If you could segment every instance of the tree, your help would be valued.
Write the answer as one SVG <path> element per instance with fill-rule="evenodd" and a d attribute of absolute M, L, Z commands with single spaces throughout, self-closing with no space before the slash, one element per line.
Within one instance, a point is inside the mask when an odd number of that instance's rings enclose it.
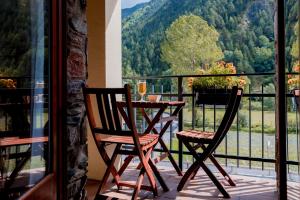
<path fill-rule="evenodd" d="M 194 71 L 197 66 L 203 66 L 219 60 L 223 58 L 224 56 L 221 49 L 217 43 L 219 37 L 219 33 L 212 27 L 207 24 L 207 22 L 200 17 L 195 15 L 189 14 L 191 15 L 185 15 L 180 17 L 172 23 L 170 27 L 165 31 L 166 36 L 165 39 L 161 45 L 161 59 L 170 64 L 172 69 L 172 72 L 177 74 L 190 73 Z"/>

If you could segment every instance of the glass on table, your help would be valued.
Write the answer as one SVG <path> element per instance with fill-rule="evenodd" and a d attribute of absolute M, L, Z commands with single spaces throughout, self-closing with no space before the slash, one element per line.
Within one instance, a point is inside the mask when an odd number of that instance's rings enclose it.
<path fill-rule="evenodd" d="M 146 84 L 146 80 L 139 80 L 138 83 L 138 92 L 141 97 L 140 101 L 144 101 L 144 98 L 143 98 L 146 93 L 147 85 Z"/>

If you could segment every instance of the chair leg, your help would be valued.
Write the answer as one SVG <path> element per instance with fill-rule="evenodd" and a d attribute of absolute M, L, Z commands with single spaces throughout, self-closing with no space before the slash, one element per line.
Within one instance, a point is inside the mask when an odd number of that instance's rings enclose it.
<path fill-rule="evenodd" d="M 236 186 L 236 185 L 227 172 L 226 172 L 215 158 L 213 155 L 210 155 L 209 158 L 216 167 L 218 170 L 224 177 L 228 183 L 232 186 Z M 191 179 L 191 180 L 195 180 L 194 179 L 197 173 L 200 168 L 200 165 L 199 168 L 196 170 L 195 171 Z M 204 151 L 205 150 L 205 146 L 203 145 L 201 145 L 201 147 Z"/>
<path fill-rule="evenodd" d="M 108 178 L 110 174 L 110 170 L 107 166 L 107 168 L 105 172 L 101 182 L 97 190 L 96 194 L 102 193 L 104 190 L 104 188 L 107 182 Z"/>
<path fill-rule="evenodd" d="M 224 177 L 231 186 L 236 186 L 236 185 L 229 175 L 228 174 L 222 167 L 219 163 L 212 154 L 210 157 L 209 155 L 209 157 L 212 162 L 216 167 L 219 171 Z"/>
<path fill-rule="evenodd" d="M 236 186 L 236 185 L 229 175 L 228 174 L 222 167 L 219 163 L 212 154 L 211 156 L 210 154 L 209 158 L 216 167 L 218 170 L 224 177 L 231 186 Z M 201 145 L 201 147 L 205 152 L 206 148 L 204 145 Z"/>
<path fill-rule="evenodd" d="M 114 168 L 114 163 L 117 157 L 117 152 L 120 148 L 121 146 L 119 143 L 116 147 L 111 158 L 111 160 L 108 156 L 105 150 L 105 148 L 103 144 L 102 144 L 100 145 L 99 146 L 99 151 L 101 156 L 107 167 L 106 171 L 105 172 L 104 176 L 101 183 L 98 188 L 97 193 L 102 192 L 102 191 L 106 184 L 109 177 L 110 173 L 112 174 L 115 181 L 119 189 L 119 185 L 120 177 L 115 167 Z"/>
<path fill-rule="evenodd" d="M 142 168 L 139 175 L 138 179 L 136 183 L 136 187 L 135 188 L 132 196 L 132 200 L 133 200 L 137 199 L 139 192 L 141 188 L 141 187 L 144 177 L 145 170 L 146 169 Z"/>
<path fill-rule="evenodd" d="M 202 162 L 200 162 L 200 164 L 203 169 L 210 178 L 212 181 L 223 195 L 225 199 L 226 198 L 230 198 L 230 196 L 223 186 L 222 185 L 217 179 L 206 165 Z"/>
<path fill-rule="evenodd" d="M 199 170 L 201 166 L 199 165 L 197 169 L 193 172 L 191 179 L 191 180 L 195 180 L 194 179 Z"/>
<path fill-rule="evenodd" d="M 6 189 L 10 188 L 14 182 L 16 177 L 17 177 L 19 173 L 23 168 L 27 162 L 31 157 L 31 155 L 32 147 L 30 146 L 27 150 L 24 158 L 23 158 L 17 163 L 15 168 L 12 172 L 9 177 L 9 179 L 6 183 L 5 181 L 4 188 Z"/>
<path fill-rule="evenodd" d="M 199 166 L 199 161 L 197 161 L 193 163 L 185 173 L 179 183 L 177 189 L 177 191 L 181 191 L 183 188 L 185 184 L 191 176 L 195 170 L 197 170 Z"/>
<path fill-rule="evenodd" d="M 147 151 L 146 155 L 144 155 L 143 151 L 140 151 L 139 154 L 140 160 L 143 166 L 143 168 L 144 168 L 148 178 L 151 186 L 152 187 L 154 196 L 157 196 L 158 192 L 157 191 L 157 185 L 155 181 L 155 179 L 153 175 L 153 172 L 148 162 L 149 162 L 150 156 L 149 156 L 151 153 L 153 149 L 153 147 L 151 148 Z M 149 159 L 146 159 L 147 158 Z"/>
<path fill-rule="evenodd" d="M 224 198 L 230 198 L 230 196 L 222 185 L 213 174 L 209 169 L 204 163 L 204 158 L 201 158 L 197 153 L 193 147 L 189 144 L 189 142 L 183 140 L 183 142 L 188 149 L 192 154 L 196 160 L 196 162 L 189 168 L 191 169 L 192 167 L 195 168 L 190 171 L 188 169 L 189 173 L 195 172 L 193 171 L 197 170 L 200 165 L 206 173 L 222 194 L 223 194 Z M 184 183 L 187 181 L 188 177 L 187 177 Z M 188 176 L 191 174 L 186 175 Z M 183 187 L 182 185 L 181 187 Z"/>
<path fill-rule="evenodd" d="M 123 164 L 122 165 L 118 172 L 119 175 L 121 176 L 128 166 L 131 161 L 134 157 L 133 155 L 130 155 L 126 157 Z"/>

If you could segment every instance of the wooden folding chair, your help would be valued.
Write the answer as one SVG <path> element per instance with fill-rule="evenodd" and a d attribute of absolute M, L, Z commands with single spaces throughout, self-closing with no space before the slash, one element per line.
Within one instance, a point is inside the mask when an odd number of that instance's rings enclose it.
<path fill-rule="evenodd" d="M 194 130 L 182 131 L 177 134 L 178 139 L 181 140 L 196 160 L 190 167 L 186 172 L 182 178 L 177 188 L 178 191 L 181 191 L 189 178 L 193 179 L 201 166 L 203 169 L 213 182 L 225 198 L 230 198 L 230 196 L 208 167 L 204 163 L 208 157 L 220 172 L 226 179 L 231 186 L 235 186 L 235 184 L 230 177 L 217 161 L 213 155 L 213 153 L 226 135 L 235 117 L 239 107 L 243 90 L 236 87 L 233 87 L 225 113 L 221 122 L 216 132 L 212 132 L 200 131 Z M 198 148 L 202 148 L 203 152 L 201 153 L 197 153 Z M 193 143 L 194 145 L 190 144 Z"/>
<path fill-rule="evenodd" d="M 133 109 L 131 99 L 130 86 L 125 84 L 124 88 L 90 88 L 84 87 L 83 90 L 86 106 L 87 115 L 95 143 L 96 143 L 98 150 L 107 167 L 106 171 L 97 191 L 97 195 L 104 191 L 110 174 L 112 174 L 115 183 L 119 190 L 121 186 L 134 188 L 132 199 L 136 199 L 141 188 L 142 189 L 152 191 L 155 197 L 157 194 L 157 185 L 153 173 L 154 173 L 165 192 L 169 190 L 150 157 L 154 147 L 158 142 L 160 136 L 156 134 L 139 134 L 137 131 L 133 116 Z M 129 155 L 133 155 L 138 157 L 142 165 L 136 184 L 121 180 L 121 175 L 114 166 L 118 154 Z M 129 130 L 124 130 L 121 123 L 120 114 L 117 106 L 116 95 L 124 95 L 127 106 L 127 112 L 126 123 L 128 126 Z M 97 102 L 98 113 L 101 125 L 97 125 L 95 116 L 96 112 L 93 112 L 91 100 L 94 96 Z M 117 144 L 111 157 L 109 157 L 105 147 L 109 144 Z M 148 177 L 150 186 L 142 184 L 145 172 Z M 129 145 L 133 148 L 128 148 Z"/>

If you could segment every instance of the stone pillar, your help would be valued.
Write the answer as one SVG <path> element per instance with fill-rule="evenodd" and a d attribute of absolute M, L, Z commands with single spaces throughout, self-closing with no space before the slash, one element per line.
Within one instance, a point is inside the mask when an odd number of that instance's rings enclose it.
<path fill-rule="evenodd" d="M 86 130 L 85 109 L 81 87 L 83 83 L 85 83 L 87 76 L 87 33 L 86 10 L 86 0 L 67 0 L 67 57 L 67 133 L 67 199 L 86 199 L 86 194 L 84 187 L 86 181 L 87 165 L 87 137 Z"/>

